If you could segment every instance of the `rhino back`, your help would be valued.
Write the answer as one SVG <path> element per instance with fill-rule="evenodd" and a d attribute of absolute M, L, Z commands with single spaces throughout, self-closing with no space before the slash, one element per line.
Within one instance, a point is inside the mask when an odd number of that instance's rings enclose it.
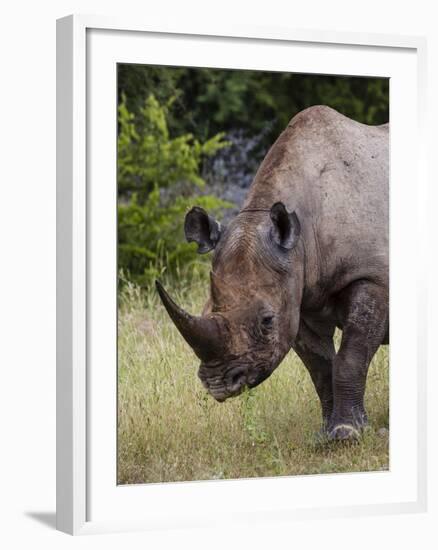
<path fill-rule="evenodd" d="M 294 117 L 267 154 L 256 175 L 243 208 L 268 208 L 275 202 L 282 200 L 290 211 L 296 210 L 301 223 L 306 257 L 306 272 L 307 284 L 335 292 L 355 279 L 366 278 L 387 286 L 388 272 L 388 260 L 389 126 L 369 126 L 356 122 L 325 106 L 316 106 L 305 110 Z"/>

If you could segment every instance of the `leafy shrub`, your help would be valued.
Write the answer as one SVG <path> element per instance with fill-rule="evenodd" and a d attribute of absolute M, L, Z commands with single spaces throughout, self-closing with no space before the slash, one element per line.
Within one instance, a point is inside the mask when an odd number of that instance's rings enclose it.
<path fill-rule="evenodd" d="M 261 146 L 265 152 L 294 115 L 311 105 L 324 104 L 332 107 L 350 118 L 366 124 L 381 124 L 389 121 L 389 79 L 346 76 L 305 74 L 259 71 L 179 67 L 163 67 L 121 64 L 119 68 L 118 80 L 119 94 L 126 93 L 130 110 L 135 113 L 143 103 L 143 99 L 153 92 L 162 104 L 173 97 L 174 103 L 168 117 L 169 129 L 178 134 L 190 131 L 199 139 L 205 139 L 219 131 L 229 131 L 244 130 L 250 137 L 264 132 Z"/>
<path fill-rule="evenodd" d="M 130 112 L 123 97 L 119 107 L 118 174 L 119 203 L 118 208 L 118 233 L 119 269 L 138 283 L 144 285 L 165 268 L 172 270 L 188 264 L 195 259 L 193 246 L 185 242 L 182 233 L 184 215 L 195 203 L 213 212 L 217 213 L 229 204 L 212 196 L 198 194 L 206 184 L 200 175 L 203 158 L 211 156 L 229 143 L 223 140 L 223 134 L 218 134 L 202 143 L 189 133 L 174 137 L 170 136 L 167 121 L 168 112 L 172 105 L 172 99 L 162 106 L 153 95 L 149 95 L 137 116 Z"/>

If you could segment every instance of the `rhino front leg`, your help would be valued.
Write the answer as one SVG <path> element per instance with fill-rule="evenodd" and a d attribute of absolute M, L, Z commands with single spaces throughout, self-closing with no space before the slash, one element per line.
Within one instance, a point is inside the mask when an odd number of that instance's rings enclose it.
<path fill-rule="evenodd" d="M 360 429 L 367 424 L 367 416 L 364 405 L 364 398 L 367 373 L 370 362 L 379 346 L 383 342 L 387 327 L 388 293 L 385 289 L 368 282 L 357 282 L 340 295 L 339 299 L 338 308 L 343 329 L 341 346 L 333 361 L 332 383 L 333 387 L 333 409 L 328 428 L 330 439 L 349 439 L 357 437 Z"/>
<path fill-rule="evenodd" d="M 294 347 L 294 350 L 303 362 L 309 372 L 320 400 L 323 423 L 323 429 L 327 429 L 330 420 L 332 415 L 333 407 L 332 370 L 332 362 L 335 356 L 335 348 L 333 343 L 334 325 L 320 327 L 320 330 L 310 328 L 302 318 Z"/>

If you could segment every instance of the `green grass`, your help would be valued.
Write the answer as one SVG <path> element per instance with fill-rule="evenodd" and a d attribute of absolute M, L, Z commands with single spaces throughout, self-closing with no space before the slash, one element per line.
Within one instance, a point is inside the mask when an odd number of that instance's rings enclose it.
<path fill-rule="evenodd" d="M 206 393 L 197 376 L 198 360 L 171 323 L 154 291 L 146 293 L 131 285 L 125 285 L 120 296 L 118 348 L 118 483 L 123 484 L 211 479 L 244 478 L 260 476 L 281 476 L 323 473 L 386 470 L 389 464 L 388 431 L 389 411 L 388 348 L 382 346 L 374 358 L 369 371 L 366 396 L 366 403 L 370 424 L 359 443 L 354 444 L 330 443 L 318 436 L 321 421 L 319 403 L 307 370 L 292 350 L 271 377 L 258 387 L 221 404 Z M 192 312 L 199 312 L 206 297 L 207 284 L 202 277 L 195 278 L 192 283 L 179 284 L 179 291 L 172 290 L 181 305 Z"/>

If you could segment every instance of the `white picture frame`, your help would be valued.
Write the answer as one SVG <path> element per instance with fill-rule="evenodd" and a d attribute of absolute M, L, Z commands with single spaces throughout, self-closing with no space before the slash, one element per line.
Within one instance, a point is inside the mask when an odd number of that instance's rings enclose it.
<path fill-rule="evenodd" d="M 426 355 L 425 328 L 426 278 L 419 261 L 411 267 L 403 264 L 402 245 L 416 247 L 417 261 L 424 253 L 425 215 L 426 188 L 424 130 L 425 108 L 425 39 L 414 37 L 341 33 L 267 28 L 183 29 L 163 25 L 159 30 L 137 21 L 90 16 L 70 16 L 57 21 L 57 529 L 72 534 L 215 524 L 215 514 L 202 514 L 207 502 L 231 521 L 251 521 L 425 511 L 426 507 Z M 402 306 L 416 315 L 415 337 L 402 354 L 391 346 L 391 358 L 407 376 L 399 385 L 391 381 L 391 415 L 399 406 L 401 418 L 391 425 L 391 472 L 346 475 L 163 484 L 117 487 L 115 476 L 115 424 L 111 411 L 115 401 L 115 380 L 113 376 L 116 329 L 113 305 L 107 310 L 105 296 L 114 295 L 116 280 L 113 272 L 105 270 L 115 255 L 115 136 L 116 112 L 112 77 L 117 61 L 228 67 L 302 71 L 335 74 L 369 74 L 392 77 L 396 90 L 391 89 L 391 269 L 400 274 L 400 280 L 391 279 L 391 342 L 405 339 L 396 297 L 402 296 L 403 286 L 409 283 L 417 288 Z M 326 50 L 332 55 L 308 70 L 309 51 L 313 59 Z M 402 192 L 408 177 L 415 192 L 415 201 Z M 297 53 L 293 68 L 285 63 L 289 47 Z M 403 444 L 402 423 L 412 435 L 412 445 Z M 403 398 L 408 395 L 412 409 L 410 417 L 401 408 Z M 152 47 L 159 40 L 161 57 L 151 57 Z M 317 493 L 340 495 L 331 504 Z M 268 504 L 259 504 L 259 494 L 266 494 Z M 410 213 L 410 234 L 403 219 Z M 287 486 L 299 497 L 288 499 Z M 395 178 L 402 183 L 397 190 L 392 184 Z M 409 129 L 411 141 L 402 136 Z M 109 184 L 105 189 L 98 183 L 104 180 Z M 350 489 L 357 483 L 359 494 Z M 360 64 L 370 69 L 357 71 Z M 235 508 L 223 504 L 235 501 Z M 210 61 L 204 56 L 209 48 Z M 105 372 L 102 364 L 111 366 Z M 408 362 L 416 366 L 408 370 Z"/>

